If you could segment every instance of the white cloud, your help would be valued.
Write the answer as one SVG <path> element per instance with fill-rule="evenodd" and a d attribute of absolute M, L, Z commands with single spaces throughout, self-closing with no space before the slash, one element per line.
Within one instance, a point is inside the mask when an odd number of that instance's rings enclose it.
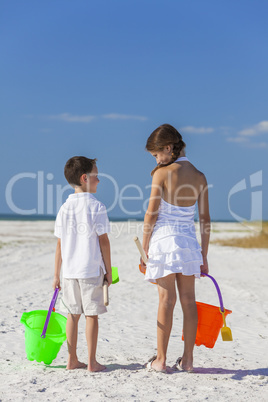
<path fill-rule="evenodd" d="M 227 138 L 227 141 L 231 142 L 242 143 L 249 142 L 249 139 L 244 137 L 231 137 Z"/>
<path fill-rule="evenodd" d="M 118 114 L 114 113 L 106 114 L 100 116 L 88 115 L 73 115 L 69 113 L 61 113 L 61 114 L 45 116 L 46 119 L 53 120 L 57 120 L 66 122 L 77 123 L 89 123 L 98 118 L 116 120 L 136 120 L 143 121 L 147 120 L 147 117 L 143 116 L 132 115 Z M 33 115 L 30 116 L 33 117 Z"/>
<path fill-rule="evenodd" d="M 229 126 L 221 126 L 217 128 L 222 131 L 220 132 L 224 135 L 232 135 L 233 128 Z"/>
<path fill-rule="evenodd" d="M 109 113 L 111 114 L 106 114 L 101 116 L 106 119 L 119 120 L 138 120 L 143 121 L 147 120 L 147 117 L 134 115 L 129 115 L 113 113 Z"/>
<path fill-rule="evenodd" d="M 251 127 L 245 129 L 238 132 L 239 135 L 246 136 L 254 136 L 263 133 L 268 133 L 268 121 L 261 121 L 261 122 Z"/>
<path fill-rule="evenodd" d="M 63 113 L 61 114 L 48 116 L 48 119 L 64 121 L 65 122 L 75 122 L 84 123 L 88 123 L 95 119 L 95 116 L 89 115 L 72 115 L 68 113 Z"/>
<path fill-rule="evenodd" d="M 260 142 L 262 143 L 250 143 L 250 147 L 253 148 L 268 148 L 268 143 L 264 142 Z"/>
<path fill-rule="evenodd" d="M 254 137 L 255 137 L 264 133 L 268 133 L 268 121 L 264 120 L 255 125 L 252 126 L 239 131 L 236 137 L 231 137 L 227 138 L 227 141 L 236 143 L 240 143 L 241 145 L 245 145 L 246 147 L 255 148 L 268 148 L 268 143 L 264 142 L 255 142 L 249 141 Z"/>
<path fill-rule="evenodd" d="M 268 132 L 268 121 L 263 121 L 259 123 L 258 126 L 260 132 Z"/>
<path fill-rule="evenodd" d="M 238 132 L 239 135 L 249 136 L 253 136 L 256 135 L 256 130 L 252 128 L 248 128 L 250 129 L 245 129 Z"/>
<path fill-rule="evenodd" d="M 214 128 L 210 127 L 202 127 L 186 126 L 187 127 L 182 127 L 179 131 L 183 133 L 184 132 L 186 132 L 196 134 L 208 134 L 214 132 Z"/>
<path fill-rule="evenodd" d="M 268 143 L 264 142 L 258 143 L 254 143 L 249 140 L 249 138 L 239 136 L 241 137 L 231 137 L 227 138 L 228 143 L 229 142 L 232 142 L 240 144 L 245 146 L 249 148 L 268 148 Z"/>

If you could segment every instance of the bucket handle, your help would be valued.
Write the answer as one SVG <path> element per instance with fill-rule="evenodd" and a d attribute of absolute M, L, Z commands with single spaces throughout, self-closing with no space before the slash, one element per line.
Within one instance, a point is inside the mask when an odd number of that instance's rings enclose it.
<path fill-rule="evenodd" d="M 43 330 L 41 336 L 41 338 L 45 338 L 48 325 L 52 311 L 56 303 L 58 295 L 59 289 L 60 288 L 56 288 L 54 292 L 54 294 L 51 302 L 50 305 L 46 319 Z"/>
<path fill-rule="evenodd" d="M 224 308 L 223 301 L 220 289 L 217 282 L 216 281 L 212 276 L 204 273 L 201 274 L 204 275 L 210 278 L 213 282 L 216 288 L 218 294 L 220 305 L 220 309 L 223 314 L 225 310 Z"/>

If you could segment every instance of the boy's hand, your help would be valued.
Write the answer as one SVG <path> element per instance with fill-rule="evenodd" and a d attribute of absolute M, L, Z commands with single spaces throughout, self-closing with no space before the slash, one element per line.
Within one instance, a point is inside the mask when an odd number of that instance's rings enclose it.
<path fill-rule="evenodd" d="M 110 272 L 111 273 L 106 273 L 104 277 L 104 281 L 105 279 L 108 283 L 108 288 L 112 283 L 112 273 Z"/>
<path fill-rule="evenodd" d="M 52 286 L 54 290 L 57 288 L 59 288 L 59 292 L 61 289 L 60 282 L 60 278 L 58 277 L 54 277 L 53 284 Z"/>

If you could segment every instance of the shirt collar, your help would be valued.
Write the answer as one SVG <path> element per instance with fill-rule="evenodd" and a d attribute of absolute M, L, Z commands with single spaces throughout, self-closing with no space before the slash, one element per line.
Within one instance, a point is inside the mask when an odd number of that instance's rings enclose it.
<path fill-rule="evenodd" d="M 68 198 L 91 198 L 95 199 L 95 198 L 91 193 L 85 192 L 81 192 L 83 193 L 76 193 L 70 194 Z"/>

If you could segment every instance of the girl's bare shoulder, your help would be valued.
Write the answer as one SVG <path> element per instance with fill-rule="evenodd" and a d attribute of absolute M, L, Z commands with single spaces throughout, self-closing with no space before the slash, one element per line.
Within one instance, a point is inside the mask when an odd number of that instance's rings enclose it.
<path fill-rule="evenodd" d="M 190 171 L 191 169 L 193 173 L 202 180 L 206 177 L 205 176 L 204 173 L 199 170 L 190 162 L 186 165 L 188 165 L 187 167 Z"/>
<path fill-rule="evenodd" d="M 197 177 L 200 184 L 200 185 L 207 186 L 207 180 L 205 174 L 194 167 L 196 172 Z"/>
<path fill-rule="evenodd" d="M 186 176 L 192 176 L 193 179 L 201 184 L 206 185 L 207 183 L 205 174 L 196 168 L 193 164 L 189 162 L 186 166 L 183 167 L 184 172 L 185 174 L 186 172 Z M 160 182 L 164 180 L 169 173 L 170 172 L 177 170 L 179 171 L 180 170 L 182 166 L 176 163 L 166 166 L 164 166 L 156 170 L 153 175 L 153 180 L 157 182 Z"/>
<path fill-rule="evenodd" d="M 167 167 L 163 167 L 158 169 L 153 173 L 152 180 L 156 182 L 160 182 L 164 180 L 166 175 L 166 171 L 165 168 Z"/>
<path fill-rule="evenodd" d="M 188 171 L 201 177 L 202 176 L 204 176 L 204 174 L 200 171 L 189 161 L 185 162 L 183 162 L 183 165 L 178 163 L 174 163 L 165 167 L 161 168 L 164 169 L 162 170 L 167 172 L 171 170 L 178 170 L 182 168 L 186 171 Z"/>

